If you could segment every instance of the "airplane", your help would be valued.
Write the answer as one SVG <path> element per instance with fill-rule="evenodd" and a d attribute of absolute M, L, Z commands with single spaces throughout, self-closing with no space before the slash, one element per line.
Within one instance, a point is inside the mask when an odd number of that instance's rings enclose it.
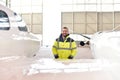
<path fill-rule="evenodd" d="M 21 16 L 5 6 L 4 6 L 0 4 L 0 57 L 9 56 L 24 56 L 31 57 L 36 55 L 36 54 L 39 50 L 40 46 L 40 42 L 38 38 L 32 33 L 30 32 L 28 27 L 27 27 L 25 23 L 21 17 Z"/>
<path fill-rule="evenodd" d="M 110 30 L 112 31 L 106 31 L 98 32 L 93 35 L 90 40 L 90 47 L 92 51 L 94 58 L 102 59 L 106 59 L 114 61 L 118 61 L 116 62 L 120 61 L 120 31 Z"/>
<path fill-rule="evenodd" d="M 89 45 L 90 48 L 93 56 L 95 59 L 107 59 L 113 61 L 120 61 L 120 56 L 119 52 L 120 54 L 120 48 L 119 50 L 120 46 L 120 31 L 111 30 L 107 31 L 108 30 L 104 31 L 99 31 L 95 33 L 91 36 L 84 35 L 82 34 L 78 34 L 85 38 L 87 39 L 84 41 L 79 41 L 79 45 L 83 46 L 88 45 Z"/>

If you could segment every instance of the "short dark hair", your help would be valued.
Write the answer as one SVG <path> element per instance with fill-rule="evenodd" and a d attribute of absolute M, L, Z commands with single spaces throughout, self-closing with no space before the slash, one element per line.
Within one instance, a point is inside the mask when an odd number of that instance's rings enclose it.
<path fill-rule="evenodd" d="M 68 27 L 64 27 L 61 29 L 68 29 Z"/>

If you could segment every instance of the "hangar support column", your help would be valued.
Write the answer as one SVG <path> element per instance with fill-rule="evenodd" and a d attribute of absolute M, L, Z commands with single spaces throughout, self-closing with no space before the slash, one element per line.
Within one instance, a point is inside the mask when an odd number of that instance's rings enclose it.
<path fill-rule="evenodd" d="M 43 46 L 51 46 L 56 38 L 58 37 L 61 31 L 61 15 L 60 4 L 60 0 L 43 0 L 43 30 L 42 28 L 43 32 L 43 42 L 42 40 Z"/>

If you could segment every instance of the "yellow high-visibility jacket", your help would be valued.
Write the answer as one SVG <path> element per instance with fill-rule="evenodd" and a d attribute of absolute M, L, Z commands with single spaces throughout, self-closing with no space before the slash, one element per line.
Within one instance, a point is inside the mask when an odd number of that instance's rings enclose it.
<path fill-rule="evenodd" d="M 58 59 L 70 59 L 71 56 L 72 58 L 76 55 L 77 51 L 77 47 L 75 42 L 72 38 L 71 39 L 68 35 L 64 41 L 61 34 L 61 36 L 59 38 L 58 37 L 54 43 L 53 48 L 52 46 L 52 51 L 55 57 L 56 55 Z"/>

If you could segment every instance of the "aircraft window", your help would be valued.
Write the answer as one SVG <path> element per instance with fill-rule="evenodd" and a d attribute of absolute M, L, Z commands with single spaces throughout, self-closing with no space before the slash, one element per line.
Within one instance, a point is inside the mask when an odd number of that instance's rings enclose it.
<path fill-rule="evenodd" d="M 27 31 L 27 27 L 26 26 L 24 27 L 19 27 L 17 28 L 21 31 L 25 31 L 26 32 Z"/>
<path fill-rule="evenodd" d="M 9 20 L 8 16 L 4 11 L 0 10 L 0 30 L 9 30 L 10 28 Z"/>
<path fill-rule="evenodd" d="M 15 17 L 16 17 L 16 21 L 18 25 L 18 29 L 21 31 L 27 32 L 28 31 L 25 23 L 22 19 L 21 16 L 16 13 L 14 13 Z"/>
<path fill-rule="evenodd" d="M 0 10 L 0 18 L 7 17 L 8 17 L 6 13 L 4 11 Z"/>

